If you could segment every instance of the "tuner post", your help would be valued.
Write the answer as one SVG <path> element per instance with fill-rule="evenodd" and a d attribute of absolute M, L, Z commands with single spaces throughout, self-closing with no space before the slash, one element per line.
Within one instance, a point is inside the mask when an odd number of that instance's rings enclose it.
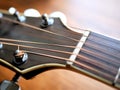
<path fill-rule="evenodd" d="M 28 54 L 23 51 L 18 49 L 18 50 L 15 51 L 14 56 L 14 61 L 13 59 L 14 64 L 19 65 L 24 64 L 28 59 Z"/>
<path fill-rule="evenodd" d="M 21 22 L 25 22 L 26 18 L 24 15 L 20 15 L 19 12 L 20 11 L 17 11 L 14 7 L 10 7 L 12 8 L 8 8 L 10 9 L 8 10 L 10 14 L 15 16 L 17 20 L 17 21 Z"/>
<path fill-rule="evenodd" d="M 49 17 L 47 14 L 44 14 L 41 16 L 42 20 L 40 26 L 43 28 L 47 28 L 48 26 L 53 25 L 54 21 L 54 19 Z"/>

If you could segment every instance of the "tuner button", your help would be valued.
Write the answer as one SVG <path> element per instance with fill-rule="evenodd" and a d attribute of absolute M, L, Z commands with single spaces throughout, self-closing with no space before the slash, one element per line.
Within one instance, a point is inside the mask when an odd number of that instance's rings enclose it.
<path fill-rule="evenodd" d="M 1 42 L 0 44 L 0 49 L 2 49 L 3 48 L 3 44 Z"/>
<path fill-rule="evenodd" d="M 1 14 L 0 12 L 0 18 L 4 17 L 3 16 L 2 12 Z"/>
<path fill-rule="evenodd" d="M 8 8 L 10 9 L 8 10 L 10 14 L 13 14 L 11 15 L 15 14 L 16 10 L 17 11 L 14 7 L 10 7 L 12 8 Z"/>
<path fill-rule="evenodd" d="M 14 60 L 13 60 L 15 64 L 20 65 L 25 63 L 28 59 L 28 54 L 20 50 L 16 50 L 14 54 Z"/>
<path fill-rule="evenodd" d="M 11 81 L 5 80 L 1 82 L 0 85 L 0 90 L 21 90 L 21 89 L 18 84 Z"/>
<path fill-rule="evenodd" d="M 65 26 L 67 23 L 67 19 L 64 13 L 57 11 L 52 13 L 49 15 L 49 16 L 53 18 L 59 18 Z"/>
<path fill-rule="evenodd" d="M 51 25 L 53 25 L 54 21 L 54 19 L 50 17 L 46 14 L 43 14 L 41 17 L 42 21 L 40 25 L 42 28 L 45 28 Z"/>
<path fill-rule="evenodd" d="M 24 12 L 24 16 L 31 17 L 41 17 L 41 15 L 38 10 L 31 8 L 30 9 L 26 9 Z"/>
<path fill-rule="evenodd" d="M 19 11 L 18 11 L 13 7 L 12 7 L 8 10 L 10 14 L 15 16 L 19 22 L 25 22 L 26 18 L 26 17 L 22 15 L 22 17 L 19 13 Z"/>

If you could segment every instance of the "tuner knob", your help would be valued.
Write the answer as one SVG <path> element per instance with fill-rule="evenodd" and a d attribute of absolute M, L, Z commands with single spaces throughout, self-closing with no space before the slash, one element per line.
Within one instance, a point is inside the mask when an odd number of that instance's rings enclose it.
<path fill-rule="evenodd" d="M 11 81 L 5 80 L 0 83 L 0 90 L 21 90 L 21 89 L 17 82 L 18 82 L 18 80 L 20 76 L 19 72 L 18 74 L 17 72 Z"/>
<path fill-rule="evenodd" d="M 43 28 L 45 28 L 51 25 L 53 25 L 54 21 L 54 19 L 50 17 L 46 14 L 43 14 L 41 17 L 42 21 L 40 26 Z"/>
<path fill-rule="evenodd" d="M 9 12 L 10 14 L 15 16 L 19 22 L 25 22 L 26 18 L 25 16 L 19 14 L 19 10 L 18 12 L 14 7 L 10 7 L 12 8 L 9 8 Z"/>
<path fill-rule="evenodd" d="M 1 14 L 0 12 L 0 18 L 4 17 L 3 16 L 2 12 Z"/>
<path fill-rule="evenodd" d="M 0 86 L 0 90 L 21 90 L 21 89 L 18 84 L 11 81 L 5 80 L 1 82 Z"/>
<path fill-rule="evenodd" d="M 0 44 L 0 49 L 2 49 L 3 48 L 3 44 L 1 42 Z"/>
<path fill-rule="evenodd" d="M 49 16 L 53 18 L 59 18 L 65 26 L 67 23 L 67 19 L 64 13 L 57 11 L 52 13 L 49 15 Z"/>
<path fill-rule="evenodd" d="M 26 9 L 24 12 L 24 16 L 31 17 L 41 17 L 41 15 L 38 10 L 31 8 L 30 9 Z"/>
<path fill-rule="evenodd" d="M 16 50 L 14 54 L 14 58 L 13 62 L 18 65 L 24 64 L 28 59 L 28 54 L 23 51 L 19 50 Z"/>

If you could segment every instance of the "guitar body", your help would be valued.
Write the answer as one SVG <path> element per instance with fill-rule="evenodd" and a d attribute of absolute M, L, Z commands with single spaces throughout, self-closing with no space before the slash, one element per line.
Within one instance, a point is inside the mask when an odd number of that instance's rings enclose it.
<path fill-rule="evenodd" d="M 39 72 L 40 74 L 34 77 L 31 78 L 33 79 L 25 80 L 32 77 L 29 77 L 29 75 L 30 73 L 24 76 L 23 74 L 23 77 L 25 78 L 21 78 L 19 82 L 19 83 L 23 90 L 38 90 L 42 89 L 47 90 L 62 90 L 66 89 L 71 90 L 77 89 L 75 90 L 90 90 L 88 89 L 95 90 L 102 90 L 100 89 L 107 90 L 114 90 L 116 89 L 106 84 L 87 76 L 85 75 L 87 74 L 80 73 L 82 72 L 78 73 L 72 72 L 68 70 L 60 69 L 54 69 L 56 70 L 52 70 L 41 73 Z M 26 28 L 25 26 L 22 27 L 23 29 L 20 28 L 16 30 L 16 27 L 19 27 L 19 25 L 15 24 L 8 23 L 8 27 L 9 26 L 7 29 L 9 28 L 10 31 L 6 31 L 8 32 L 2 34 L 1 37 L 8 38 L 16 39 L 17 38 L 24 40 L 28 40 L 29 41 L 34 40 L 32 41 L 38 42 L 40 40 L 44 40 L 41 38 L 39 39 L 39 31 L 33 31 L 33 35 L 32 33 L 31 35 L 32 29 L 29 29 L 31 31 L 27 31 L 29 27 Z M 2 66 L 0 68 L 1 73 L 0 71 L 1 78 L 0 76 L 0 81 L 7 79 L 11 80 L 11 77 L 16 73 L 12 72 L 16 70 L 11 71 L 11 70 L 6 68 Z M 69 35 L 68 34 L 67 33 L 71 33 L 71 31 L 70 31 L 65 28 L 66 33 L 65 33 L 61 33 L 67 35 L 68 35 L 68 36 L 73 35 L 74 38 L 79 39 L 81 36 L 81 34 L 75 34 L 78 36 L 76 37 L 73 31 L 72 34 Z M 26 22 L 29 24 L 31 24 L 37 27 L 40 27 L 39 24 L 39 21 L 37 21 L 34 19 L 37 23 L 31 23 L 33 20 Z M 62 30 L 60 28 L 64 28 L 64 26 L 60 27 L 58 26 L 56 29 L 56 27 L 54 29 L 56 33 Z M 74 44 L 69 42 L 66 44 L 75 46 L 77 43 Z M 43 34 L 42 34 L 44 39 L 47 36 L 49 35 Z M 51 39 L 55 39 L 59 37 L 55 37 Z M 71 51 L 74 49 L 70 49 L 67 51 Z M 23 69 L 23 67 L 18 67 L 21 69 Z M 48 44 L 49 40 L 49 38 L 47 41 Z M 50 30 L 48 27 L 47 30 Z M 9 54 L 11 53 L 7 53 L 7 55 Z M 60 56 L 64 56 L 63 54 Z M 63 40 L 66 38 L 61 39 Z M 17 48 L 16 46 L 15 51 Z M 3 25 L 5 24 L 3 23 L 2 23 Z M 56 26 L 58 24 L 54 25 Z M 67 40 L 67 39 L 65 40 L 66 42 Z M 65 57 L 67 57 L 66 54 Z M 57 31 L 58 28 L 59 30 Z M 36 38 L 31 38 L 34 37 Z M 4 30 L 6 30 L 5 28 Z M 52 28 L 51 30 L 53 30 Z M 36 59 L 38 59 L 37 57 Z"/>
<path fill-rule="evenodd" d="M 80 90 L 90 90 L 88 89 L 95 90 L 93 89 L 98 90 L 102 90 L 100 89 L 107 90 L 118 90 L 114 88 L 99 81 L 82 74 L 69 71 L 70 70 L 59 69 L 55 69 L 53 70 L 47 71 L 38 75 L 31 79 L 27 80 L 25 80 L 25 79 L 21 77 L 19 81 L 19 85 L 21 86 L 22 90 L 27 90 L 31 89 L 32 90 L 32 89 L 39 90 L 43 89 L 46 90 L 65 90 L 63 89 L 70 90 L 75 90 L 73 89 Z M 6 80 L 11 80 L 11 77 L 13 77 L 15 73 L 8 69 L 2 66 L 0 66 L 0 69 L 1 73 L 0 71 L 1 78 L 0 76 L 0 81 L 4 80 L 8 79 Z"/>

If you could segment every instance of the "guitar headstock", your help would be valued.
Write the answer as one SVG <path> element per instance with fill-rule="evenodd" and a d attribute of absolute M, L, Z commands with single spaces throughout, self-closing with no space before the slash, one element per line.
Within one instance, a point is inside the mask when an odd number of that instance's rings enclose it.
<path fill-rule="evenodd" d="M 15 9 L 12 15 L 7 12 L 8 13 L 0 12 L 2 13 L 0 19 L 0 47 L 1 45 L 0 52 L 0 64 L 7 67 L 16 72 L 21 74 L 23 77 L 28 78 L 32 77 L 41 72 L 50 69 L 58 67 L 65 67 L 69 58 L 70 57 L 78 42 L 80 41 L 81 37 L 85 36 L 85 30 L 80 30 L 74 29 L 70 27 L 67 25 L 67 21 L 65 15 L 60 12 L 55 12 L 49 15 L 45 14 L 42 15 L 38 14 L 34 17 L 30 17 L 31 11 L 25 11 L 23 15 L 19 14 Z M 21 17 L 25 17 L 24 21 L 19 19 L 21 19 Z M 32 10 L 32 12 L 36 12 L 39 13 L 36 11 Z"/>

